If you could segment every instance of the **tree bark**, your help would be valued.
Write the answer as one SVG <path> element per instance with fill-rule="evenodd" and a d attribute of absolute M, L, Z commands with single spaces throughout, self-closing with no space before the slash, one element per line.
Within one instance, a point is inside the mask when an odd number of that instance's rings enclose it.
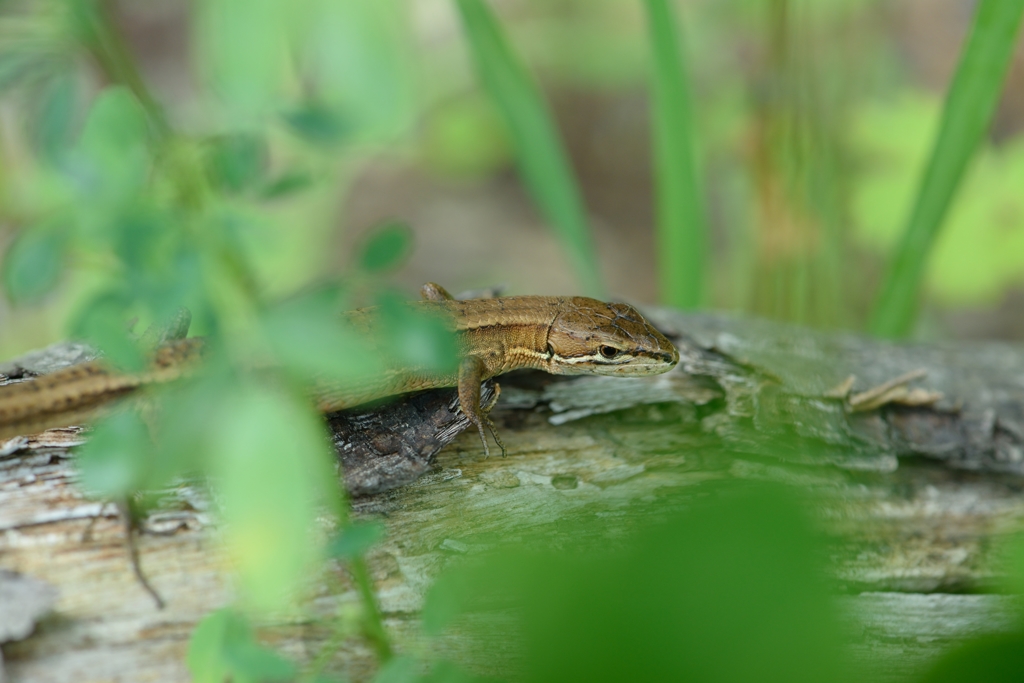
<path fill-rule="evenodd" d="M 830 493 L 820 519 L 839 544 L 832 572 L 851 595 L 844 599 L 856 634 L 851 646 L 883 681 L 930 662 L 949 642 L 974 633 L 1010 628 L 1012 597 L 963 595 L 967 591 L 998 588 L 997 542 L 1024 519 L 1024 348 L 995 344 L 901 345 L 753 320 L 652 310 L 650 319 L 677 339 L 683 359 L 677 369 L 660 377 L 629 379 L 582 377 L 566 381 L 536 375 L 502 378 L 502 398 L 493 413 L 510 455 L 485 458 L 476 431 L 461 434 L 435 456 L 396 457 L 397 467 L 382 467 L 373 455 L 344 461 L 346 472 L 360 471 L 379 493 L 354 500 L 356 515 L 384 519 L 389 536 L 367 557 L 383 611 L 400 652 L 423 642 L 417 617 L 427 585 L 445 565 L 530 528 L 558 536 L 561 521 L 591 517 L 595 509 L 615 511 L 667 489 L 699 491 L 703 481 L 726 478 L 779 480 Z M 55 610 L 38 622 L 34 635 L 2 645 L 10 681 L 189 680 L 183 660 L 191 630 L 204 613 L 230 602 L 232 594 L 209 501 L 196 488 L 185 483 L 166 493 L 163 507 L 146 520 L 139 541 L 142 567 L 168 606 L 160 611 L 134 579 L 125 548 L 124 527 L 114 507 L 83 498 L 75 483 L 73 447 L 84 438 L 79 429 L 67 429 L 0 445 L 0 567 L 57 588 Z M 310 581 L 309 621 L 268 623 L 260 629 L 261 639 L 300 661 L 309 661 L 329 636 L 329 628 L 314 617 L 331 618 L 341 604 L 357 603 L 357 593 L 342 566 L 328 569 L 343 588 L 329 592 L 322 576 Z M 402 453 L 390 422 L 373 433 L 364 417 L 336 416 L 329 421 L 344 452 L 348 431 L 377 446 L 380 457 Z M 352 639 L 332 658 L 328 670 L 365 681 L 375 668 L 371 648 Z M 475 651 L 465 635 L 453 634 L 432 642 L 432 649 L 458 659 Z M 64 349 L 50 365 L 37 359 L 0 367 L 8 375 L 54 367 L 83 356 Z M 495 674 L 508 661 L 508 646 L 494 641 L 488 661 L 468 660 L 468 667 Z M 442 392 L 427 400 L 449 408 L 451 395 Z M 405 415 L 411 430 L 428 423 Z"/>

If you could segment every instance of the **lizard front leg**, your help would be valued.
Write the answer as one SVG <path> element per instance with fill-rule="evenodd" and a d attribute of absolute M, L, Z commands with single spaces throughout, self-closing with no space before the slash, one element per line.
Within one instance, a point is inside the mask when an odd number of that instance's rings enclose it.
<path fill-rule="evenodd" d="M 485 425 L 490 431 L 496 443 L 500 447 L 503 458 L 507 453 L 506 448 L 498 436 L 492 421 L 487 414 L 497 400 L 500 389 L 497 385 L 495 399 L 485 408 L 480 405 L 480 392 L 484 369 L 484 365 L 481 359 L 472 355 L 468 355 L 461 361 L 459 369 L 458 388 L 461 409 L 463 413 L 471 422 L 477 426 L 486 456 L 489 456 L 489 449 L 484 429 Z"/>

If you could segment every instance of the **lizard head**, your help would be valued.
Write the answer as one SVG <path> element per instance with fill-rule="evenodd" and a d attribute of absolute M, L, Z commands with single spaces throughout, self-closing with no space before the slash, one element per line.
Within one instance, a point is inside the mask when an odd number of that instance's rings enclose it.
<path fill-rule="evenodd" d="M 606 303 L 585 297 L 574 297 L 564 300 L 548 332 L 547 351 L 549 357 L 547 371 L 556 374 L 593 374 L 627 376 L 638 376 L 659 374 L 669 370 L 677 364 L 680 355 L 672 343 L 656 329 L 632 306 L 621 303 Z"/>

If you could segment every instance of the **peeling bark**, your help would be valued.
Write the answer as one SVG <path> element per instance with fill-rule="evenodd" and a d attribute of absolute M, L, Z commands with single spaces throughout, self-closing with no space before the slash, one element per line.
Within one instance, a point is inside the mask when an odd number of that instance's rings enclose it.
<path fill-rule="evenodd" d="M 854 650 L 883 681 L 927 662 L 959 637 L 1007 627 L 1012 600 L 1003 596 L 941 595 L 998 587 L 997 542 L 1023 521 L 1024 349 L 998 344 L 899 345 L 751 320 L 651 310 L 650 318 L 677 337 L 684 361 L 669 375 L 629 380 L 591 377 L 562 381 L 544 375 L 502 378 L 502 399 L 492 414 L 510 451 L 507 458 L 484 457 L 476 432 L 462 434 L 451 391 L 409 397 L 375 410 L 329 417 L 351 489 L 365 495 L 353 502 L 357 515 L 384 519 L 389 537 L 367 557 L 386 620 L 400 651 L 422 644 L 417 618 L 425 589 L 443 566 L 533 528 L 557 538 L 563 521 L 588 518 L 601 510 L 611 527 L 639 500 L 657 499 L 664 490 L 700 493 L 702 482 L 720 478 L 769 479 L 829 493 L 820 522 L 837 541 L 833 574 L 847 591 Z M 56 607 L 27 639 L 2 645 L 11 681 L 188 680 L 183 657 L 191 630 L 203 614 L 232 600 L 208 499 L 185 483 L 166 493 L 163 507 L 145 521 L 139 543 L 141 566 L 169 606 L 160 612 L 133 579 L 116 508 L 84 498 L 76 486 L 72 446 L 83 439 L 79 430 L 54 430 L 40 437 L 0 445 L 0 566 L 57 587 Z M 321 577 L 311 577 L 308 622 L 266 624 L 260 637 L 300 661 L 308 661 L 330 634 L 315 617 L 329 618 L 340 604 L 357 603 L 356 591 L 342 567 L 331 567 L 343 590 L 328 592 Z M 374 671 L 372 652 L 351 641 L 332 660 L 328 670 L 363 681 Z M 474 651 L 466 636 L 452 634 L 431 643 L 432 650 L 460 658 Z M 868 410 L 850 399 L 920 369 L 919 378 L 875 392 L 888 400 Z M 507 644 L 491 643 L 488 661 L 467 661 L 480 672 L 499 670 L 509 656 Z M 917 388 L 933 399 L 913 406 L 899 404 Z M 30 375 L 38 360 L 13 366 Z"/>

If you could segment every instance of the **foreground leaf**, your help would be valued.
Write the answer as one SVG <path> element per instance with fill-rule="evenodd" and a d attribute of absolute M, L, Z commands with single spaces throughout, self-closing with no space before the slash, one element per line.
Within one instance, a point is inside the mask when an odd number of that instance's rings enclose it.
<path fill-rule="evenodd" d="M 294 664 L 256 642 L 252 628 L 244 617 L 229 609 L 222 609 L 208 615 L 198 624 L 191 637 L 186 661 L 195 683 L 222 683 L 229 680 L 235 683 L 255 683 L 259 681 L 281 681 L 293 679 L 296 673 Z"/>
<path fill-rule="evenodd" d="M 382 540 L 386 531 L 381 523 L 354 523 L 343 529 L 333 541 L 328 544 L 327 549 L 328 555 L 341 559 L 350 559 L 364 555 L 367 550 Z"/>
<path fill-rule="evenodd" d="M 62 272 L 65 258 L 65 246 L 66 236 L 60 231 L 43 228 L 34 228 L 23 231 L 7 251 L 3 260 L 3 282 L 8 296 L 13 303 L 20 304 L 35 302 L 53 290 Z"/>
<path fill-rule="evenodd" d="M 337 510 L 338 485 L 322 423 L 308 408 L 295 398 L 266 384 L 241 384 L 230 405 L 224 407 L 212 447 L 214 481 L 222 497 L 228 550 L 237 570 L 239 590 L 248 604 L 260 611 L 285 609 L 290 605 L 319 556 L 315 521 L 320 510 Z"/>
<path fill-rule="evenodd" d="M 370 273 L 377 273 L 395 268 L 407 258 L 412 249 L 412 232 L 406 224 L 398 222 L 388 222 L 374 227 L 363 241 L 358 256 L 358 262 L 361 268 Z"/>

